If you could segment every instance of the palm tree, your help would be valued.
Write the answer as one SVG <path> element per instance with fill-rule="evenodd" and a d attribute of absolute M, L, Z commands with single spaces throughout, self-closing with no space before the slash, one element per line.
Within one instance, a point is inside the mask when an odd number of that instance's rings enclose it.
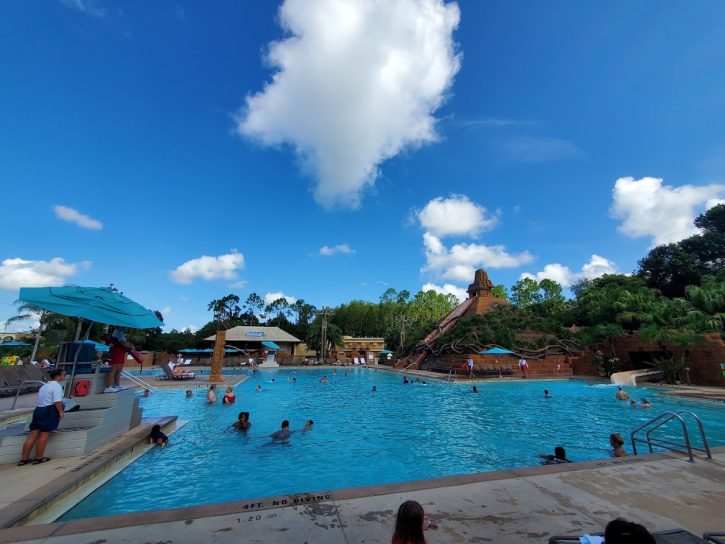
<path fill-rule="evenodd" d="M 209 381 L 214 382 L 223 382 L 222 370 L 226 337 L 226 328 L 232 320 L 238 317 L 241 311 L 239 305 L 240 300 L 238 296 L 231 294 L 220 299 L 212 300 L 208 305 L 207 309 L 213 313 L 217 329 L 215 337 L 214 351 L 212 357 Z"/>
<path fill-rule="evenodd" d="M 34 361 L 38 349 L 42 334 L 54 317 L 60 317 L 55 314 L 33 304 L 19 301 L 15 302 L 19 304 L 16 310 L 16 315 L 9 318 L 5 323 L 8 325 L 36 318 L 38 322 L 38 326 L 36 331 L 36 336 L 31 356 L 30 361 Z"/>

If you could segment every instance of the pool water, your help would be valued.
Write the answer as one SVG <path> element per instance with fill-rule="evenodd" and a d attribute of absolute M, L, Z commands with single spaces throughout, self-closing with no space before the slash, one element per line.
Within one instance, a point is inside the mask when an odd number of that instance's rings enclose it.
<path fill-rule="evenodd" d="M 609 458 L 608 434 L 619 431 L 627 440 L 626 449 L 631 452 L 629 432 L 667 410 L 691 410 L 702 418 L 711 446 L 725 445 L 725 404 L 682 400 L 662 395 L 658 388 L 626 388 L 634 399 L 648 398 L 652 409 L 630 408 L 627 403 L 614 400 L 616 389 L 610 386 L 591 386 L 577 381 L 488 383 L 478 384 L 480 394 L 471 393 L 471 385 L 440 382 L 402 384 L 400 375 L 369 369 L 338 369 L 334 378 L 331 369 L 261 370 L 236 387 L 237 404 L 222 406 L 223 386 L 216 405 L 206 405 L 204 388 L 195 388 L 193 398 L 187 400 L 183 389 L 160 391 L 140 401 L 146 416 L 176 415 L 190 422 L 171 436 L 167 448 L 153 448 L 67 513 L 63 520 L 194 505 L 355 486 L 397 482 L 536 465 L 540 464 L 539 453 L 553 454 L 554 446 L 563 445 L 572 461 Z M 314 419 L 314 429 L 295 433 L 287 443 L 273 443 L 267 435 L 279 429 L 282 419 L 288 419 L 292 430 L 300 430 L 307 419 Z M 249 411 L 252 428 L 246 435 L 230 429 L 239 411 Z M 679 439 L 675 425 L 658 435 Z M 547 388 L 554 397 L 546 400 L 542 391 Z M 318 382 L 322 375 L 328 375 L 329 383 Z"/>

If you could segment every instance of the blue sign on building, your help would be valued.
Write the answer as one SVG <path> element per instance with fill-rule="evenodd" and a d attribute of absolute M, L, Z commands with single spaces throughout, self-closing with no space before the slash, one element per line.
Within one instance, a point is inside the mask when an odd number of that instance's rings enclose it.
<path fill-rule="evenodd" d="M 265 333 L 261 331 L 249 331 L 245 333 L 245 336 L 262 337 L 266 336 L 265 335 Z"/>

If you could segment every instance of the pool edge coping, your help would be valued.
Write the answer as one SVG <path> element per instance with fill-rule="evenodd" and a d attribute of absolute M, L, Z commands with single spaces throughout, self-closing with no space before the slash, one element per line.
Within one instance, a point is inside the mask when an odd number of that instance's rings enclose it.
<path fill-rule="evenodd" d="M 580 462 L 568 464 L 535 466 L 411 481 L 397 483 L 360 486 L 315 492 L 282 495 L 177 508 L 114 515 L 35 525 L 18 526 L 0 529 L 0 544 L 8 544 L 20 541 L 89 533 L 110 527 L 119 528 L 184 521 L 195 519 L 294 507 L 312 503 L 344 501 L 377 496 L 459 486 L 498 480 L 502 481 L 528 477 L 587 470 L 594 470 L 612 465 L 627 465 L 666 460 L 683 460 L 682 455 L 673 453 L 658 453 L 642 455 Z M 712 448 L 712 454 L 725 453 L 725 445 Z"/>
<path fill-rule="evenodd" d="M 177 420 L 177 416 L 163 416 L 143 421 L 141 425 L 126 432 L 126 437 L 119 437 L 119 442 L 100 451 L 96 450 L 83 456 L 88 457 L 75 467 L 18 499 L 0 510 L 0 532 L 12 529 L 23 529 L 44 525 L 17 525 L 31 519 L 36 512 L 48 506 L 51 502 L 63 500 L 64 496 L 93 479 L 95 475 L 132 452 L 138 447 L 145 444 L 149 428 L 153 424 L 160 424 L 163 428 L 172 425 Z"/>

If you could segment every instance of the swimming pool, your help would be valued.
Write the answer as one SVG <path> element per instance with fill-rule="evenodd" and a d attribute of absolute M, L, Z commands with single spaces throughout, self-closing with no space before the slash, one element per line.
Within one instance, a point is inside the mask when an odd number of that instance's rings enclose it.
<path fill-rule="evenodd" d="M 145 415 L 176 415 L 190 422 L 171 436 L 168 448 L 153 448 L 67 513 L 62 520 L 168 508 L 354 486 L 397 482 L 534 465 L 539 464 L 538 453 L 552 453 L 555 445 L 564 445 L 571 460 L 589 460 L 609 457 L 608 434 L 619 431 L 628 439 L 628 432 L 666 410 L 690 409 L 702 418 L 711 446 L 725 445 L 725 405 L 666 397 L 656 388 L 627 388 L 635 399 L 648 398 L 653 409 L 633 409 L 614 399 L 615 390 L 607 386 L 590 386 L 578 381 L 490 383 L 478 384 L 480 394 L 471 393 L 471 385 L 438 382 L 402 384 L 400 375 L 367 369 L 338 369 L 334 378 L 330 369 L 283 370 L 260 371 L 235 388 L 237 404 L 206 406 L 204 389 L 194 389 L 194 398 L 184 399 L 184 390 L 160 391 L 141 401 Z M 288 443 L 272 444 L 267 436 L 279 428 L 282 419 L 290 419 L 291 429 L 301 429 L 306 419 L 314 419 L 314 430 L 294 434 Z M 250 412 L 253 425 L 248 435 L 226 430 L 242 410 Z M 543 388 L 548 388 L 554 398 L 544 399 Z M 320 376 L 327 375 L 331 383 L 319 384 Z M 263 386 L 263 392 L 254 392 L 257 385 Z"/>

